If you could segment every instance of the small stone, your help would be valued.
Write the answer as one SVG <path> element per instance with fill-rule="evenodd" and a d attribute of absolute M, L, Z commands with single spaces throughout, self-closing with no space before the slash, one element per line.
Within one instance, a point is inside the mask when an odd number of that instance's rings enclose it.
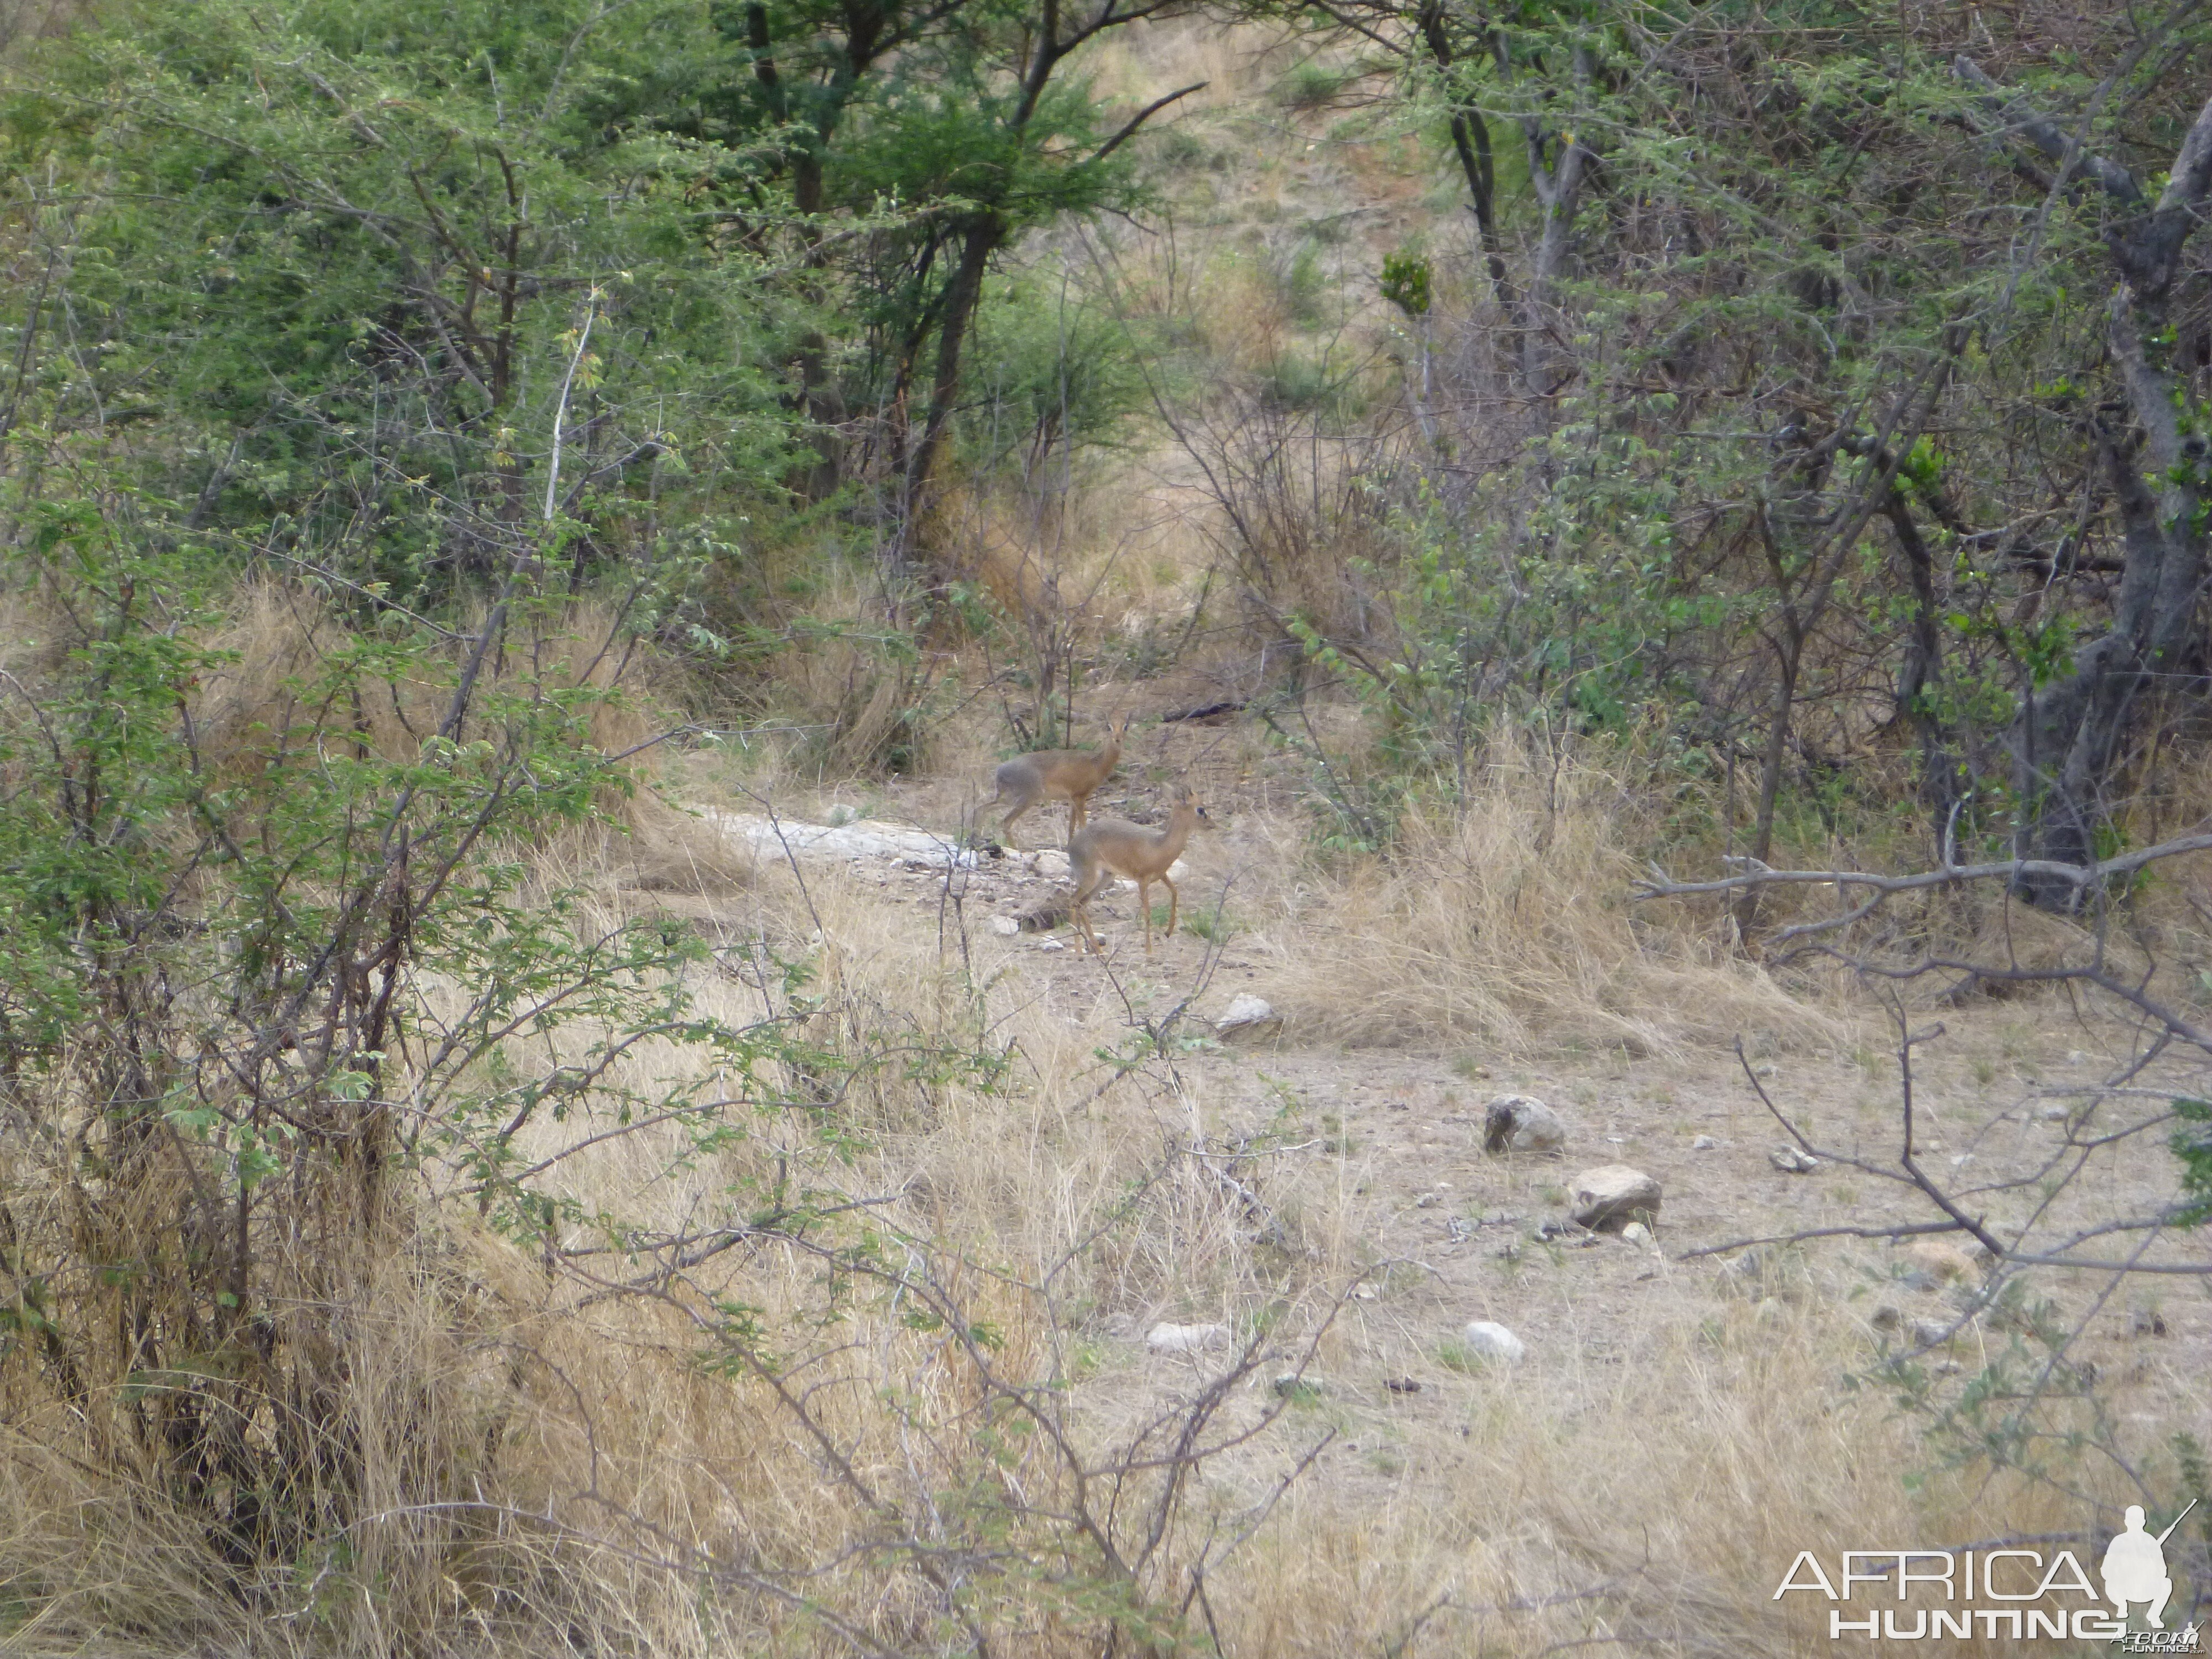
<path fill-rule="evenodd" d="M 1385 1378 L 1384 1388 L 1393 1393 L 1411 1395 L 1420 1392 L 1421 1384 L 1413 1378 L 1402 1376 Z"/>
<path fill-rule="evenodd" d="M 1270 1030 L 1280 1030 L 1280 1018 L 1269 1003 L 1259 997 L 1248 993 L 1236 996 L 1215 1023 L 1216 1034 L 1224 1036 L 1234 1035 L 1260 1035 Z"/>
<path fill-rule="evenodd" d="M 1643 1249 L 1653 1249 L 1656 1245 L 1656 1239 L 1650 1228 L 1641 1221 L 1632 1221 L 1622 1229 L 1620 1236 L 1625 1243 Z"/>
<path fill-rule="evenodd" d="M 1435 1192 L 1423 1194 L 1415 1200 L 1416 1207 L 1425 1208 L 1431 1207 L 1438 1202 L 1438 1196 Z"/>
<path fill-rule="evenodd" d="M 1509 1240 L 1493 1253 L 1498 1259 L 1509 1264 L 1518 1261 L 1522 1254 L 1521 1245 L 1517 1240 Z"/>
<path fill-rule="evenodd" d="M 1820 1159 L 1793 1146 L 1784 1145 L 1770 1153 L 1770 1161 L 1775 1168 L 1786 1173 L 1809 1174 L 1820 1167 Z"/>
<path fill-rule="evenodd" d="M 1271 1382 L 1271 1392 L 1279 1398 L 1287 1400 L 1316 1398 L 1324 1392 L 1323 1385 L 1319 1379 L 1294 1371 L 1278 1374 Z"/>
<path fill-rule="evenodd" d="M 1066 948 L 1064 941 L 1055 939 L 1049 939 L 1039 941 L 1036 948 L 1041 952 L 1055 952 L 1063 951 Z"/>
<path fill-rule="evenodd" d="M 2063 1122 L 2069 1121 L 2072 1115 L 2072 1109 L 2063 1105 L 2044 1107 L 2037 1112 L 2036 1116 L 2041 1121 L 2048 1122 Z"/>
<path fill-rule="evenodd" d="M 1876 1307 L 1871 1314 L 1869 1322 L 1875 1329 L 1883 1331 L 1893 1331 L 1900 1328 L 1903 1322 L 1903 1313 L 1894 1305 L 1886 1304 Z"/>
<path fill-rule="evenodd" d="M 1353 1298 L 1363 1301 L 1372 1301 L 1377 1298 L 1378 1293 L 1375 1287 L 1370 1285 L 1363 1284 L 1355 1287 L 1352 1292 Z"/>
<path fill-rule="evenodd" d="M 1510 1328 L 1492 1322 L 1475 1320 L 1465 1328 L 1464 1338 L 1467 1346 L 1480 1358 L 1516 1364 L 1526 1357 L 1526 1346 Z"/>
<path fill-rule="evenodd" d="M 1655 1219 L 1662 1201 L 1662 1186 L 1654 1177 L 1625 1164 L 1610 1164 L 1583 1170 L 1575 1177 L 1569 1188 L 1570 1213 L 1576 1222 L 1588 1228 L 1617 1230 L 1632 1219 Z"/>
<path fill-rule="evenodd" d="M 1543 1101 L 1525 1095 L 1502 1095 L 1490 1101 L 1485 1116 L 1484 1151 L 1494 1154 L 1508 1152 L 1557 1152 L 1566 1144 L 1565 1125 Z"/>
<path fill-rule="evenodd" d="M 1013 937 L 1018 935 L 1021 930 L 1019 920 L 1011 916 L 1000 915 L 991 918 L 991 931 L 1000 937 Z"/>
<path fill-rule="evenodd" d="M 1692 1150 L 1695 1152 L 1704 1152 L 1716 1149 L 1719 1144 L 1716 1139 L 1710 1135 L 1700 1134 L 1694 1139 L 1692 1144 Z"/>
<path fill-rule="evenodd" d="M 2130 1334 L 2135 1337 L 2165 1337 L 2168 1333 L 2166 1322 L 2159 1312 L 2153 1310 L 2136 1310 L 2131 1313 L 2130 1323 Z"/>
<path fill-rule="evenodd" d="M 1954 1334 L 1957 1322 L 1939 1318 L 1922 1318 L 1913 1320 L 1911 1324 L 1911 1332 L 1915 1343 L 1921 1347 L 1931 1347 L 1947 1341 Z"/>
<path fill-rule="evenodd" d="M 1655 1263 L 1646 1263 L 1634 1276 L 1638 1282 L 1655 1279 L 1660 1275 L 1660 1267 Z"/>
<path fill-rule="evenodd" d="M 1189 1352 L 1226 1345 L 1230 1336 L 1229 1327 L 1220 1323 L 1202 1323 L 1188 1325 L 1164 1322 L 1154 1326 L 1146 1337 L 1146 1346 L 1155 1352 Z"/>

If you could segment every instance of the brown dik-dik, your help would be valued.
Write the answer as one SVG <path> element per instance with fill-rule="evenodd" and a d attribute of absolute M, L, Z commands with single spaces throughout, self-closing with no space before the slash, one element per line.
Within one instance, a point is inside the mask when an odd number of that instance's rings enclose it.
<path fill-rule="evenodd" d="M 1120 759 L 1130 716 L 1125 713 L 1113 720 L 1106 744 L 1097 750 L 1061 750 L 1030 752 L 1002 763 L 996 769 L 994 807 L 1006 799 L 1014 802 L 1004 822 L 1002 835 L 1009 842 L 1016 819 L 1045 799 L 1066 799 L 1070 804 L 1070 835 L 1084 827 L 1088 799 L 1112 774 Z"/>
<path fill-rule="evenodd" d="M 1087 901 L 1112 873 L 1137 882 L 1147 957 L 1153 951 L 1149 887 L 1157 879 L 1170 894 L 1170 913 L 1164 933 L 1172 938 L 1179 913 L 1179 893 L 1168 874 L 1198 823 L 1212 822 L 1188 787 L 1182 789 L 1165 827 L 1155 831 L 1119 820 L 1100 820 L 1073 836 L 1067 851 L 1077 884 L 1071 911 L 1091 950 L 1103 955 L 1103 949 L 1087 918 Z"/>

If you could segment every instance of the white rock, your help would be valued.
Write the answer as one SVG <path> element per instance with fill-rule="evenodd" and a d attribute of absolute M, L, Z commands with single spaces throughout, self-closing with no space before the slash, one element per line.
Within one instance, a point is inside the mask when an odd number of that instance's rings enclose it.
<path fill-rule="evenodd" d="M 1793 1146 L 1784 1145 L 1775 1149 L 1770 1155 L 1770 1161 L 1774 1167 L 1786 1173 L 1808 1174 L 1820 1168 L 1820 1160 Z"/>
<path fill-rule="evenodd" d="M 1036 947 L 1038 951 L 1045 952 L 1062 951 L 1066 948 L 1064 941 L 1055 939 L 1047 939 L 1039 942 Z"/>
<path fill-rule="evenodd" d="M 1485 1152 L 1498 1153 L 1507 1152 L 1555 1152 L 1564 1147 L 1567 1136 L 1565 1126 L 1554 1112 L 1541 1100 L 1524 1095 L 1507 1094 L 1492 1098 L 1486 1111 L 1484 1141 Z"/>
<path fill-rule="evenodd" d="M 1270 1004 L 1262 999 L 1249 994 L 1242 994 L 1234 998 L 1215 1024 L 1216 1033 L 1224 1036 L 1235 1034 L 1256 1035 L 1267 1027 L 1279 1028 L 1280 1019 Z"/>
<path fill-rule="evenodd" d="M 1029 857 L 1027 861 L 1030 869 L 1037 875 L 1056 879 L 1066 878 L 1071 872 L 1071 867 L 1066 854 L 1062 850 L 1055 848 L 1039 849 Z"/>
<path fill-rule="evenodd" d="M 896 860 L 922 869 L 977 868 L 981 858 L 975 849 L 960 848 L 951 838 L 919 829 L 860 823 L 826 825 L 749 813 L 708 810 L 704 815 L 726 838 L 746 846 L 757 857 L 782 858 L 787 853 L 800 857 Z"/>
<path fill-rule="evenodd" d="M 1152 1328 L 1146 1336 L 1147 1348 L 1157 1352 L 1189 1352 L 1226 1345 L 1230 1335 L 1229 1327 L 1220 1323 L 1182 1324 L 1163 1322 Z"/>
<path fill-rule="evenodd" d="M 1700 1134 L 1694 1139 L 1692 1144 L 1692 1151 L 1701 1152 L 1713 1150 L 1718 1146 L 1719 1143 L 1715 1138 L 1710 1135 Z"/>
<path fill-rule="evenodd" d="M 1505 1326 L 1489 1321 L 1474 1321 L 1465 1328 L 1464 1338 L 1467 1346 L 1480 1358 L 1516 1364 L 1525 1358 L 1526 1347 L 1522 1340 Z"/>
<path fill-rule="evenodd" d="M 1662 1201 L 1662 1185 L 1653 1177 L 1628 1165 L 1611 1164 L 1584 1170 L 1575 1177 L 1569 1188 L 1570 1214 L 1577 1224 L 1593 1229 L 1616 1229 L 1632 1219 L 1655 1218 Z"/>
<path fill-rule="evenodd" d="M 1620 1236 L 1625 1243 L 1645 1249 L 1656 1249 L 1656 1239 L 1651 1229 L 1641 1221 L 1632 1221 L 1622 1229 Z"/>
<path fill-rule="evenodd" d="M 993 917 L 991 922 L 992 933 L 1002 937 L 1013 937 L 1018 935 L 1020 929 L 1019 921 L 1014 917 L 1000 915 Z"/>

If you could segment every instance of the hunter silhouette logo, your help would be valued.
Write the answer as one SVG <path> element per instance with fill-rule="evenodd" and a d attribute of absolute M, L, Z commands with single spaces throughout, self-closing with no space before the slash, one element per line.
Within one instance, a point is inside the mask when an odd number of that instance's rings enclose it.
<path fill-rule="evenodd" d="M 2100 1563 L 2102 1597 L 2080 1559 L 2069 1548 L 2051 1553 L 2011 1546 L 1965 1549 L 1846 1550 L 1840 1555 L 1840 1571 L 1832 1576 L 1815 1552 L 1801 1550 L 1773 1593 L 1774 1601 L 1803 1592 L 1828 1601 L 1828 1638 L 1839 1642 L 1856 1636 L 1899 1642 L 1981 1639 L 2104 1641 L 2127 1653 L 2203 1654 L 2198 1626 L 2169 1632 L 2163 1622 L 2175 1589 L 2164 1555 L 2164 1544 L 2196 1506 L 2193 1499 L 2162 1533 L 2148 1534 L 2142 1506 L 2126 1509 L 2124 1528 L 2111 1538 Z M 2148 1630 L 2130 1632 L 2130 1607 L 2147 1608 Z"/>
<path fill-rule="evenodd" d="M 2130 1602 L 2149 1602 L 2148 1622 L 2153 1629 L 2164 1629 L 2163 1614 L 2173 1588 L 2163 1557 L 2163 1544 L 2197 1504 L 2193 1498 L 2179 1516 L 2154 1539 L 2144 1530 L 2145 1512 L 2141 1506 L 2130 1506 L 2125 1512 L 2125 1529 L 2114 1536 L 2105 1554 L 2100 1571 L 2106 1595 L 2122 1621 L 2126 1620 Z"/>

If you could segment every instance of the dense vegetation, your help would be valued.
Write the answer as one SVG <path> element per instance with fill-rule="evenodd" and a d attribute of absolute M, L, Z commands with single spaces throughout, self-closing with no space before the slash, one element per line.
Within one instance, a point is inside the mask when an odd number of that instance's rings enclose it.
<path fill-rule="evenodd" d="M 2130 887 L 2077 873 L 2197 816 L 2212 386 L 2212 124 L 2203 8 L 1589 0 L 1280 0 L 1204 9 L 1152 0 L 352 0 L 99 5 L 7 45 L 0 532 L 0 1393 L 60 1461 L 114 1473 L 179 1583 L 302 1621 L 284 1639 L 417 1650 L 361 1607 L 455 1596 L 504 1632 L 600 1628 L 559 1569 L 569 1536 L 501 1530 L 532 1494 L 481 1495 L 500 1436 L 470 1390 L 510 1364 L 438 1206 L 613 1300 L 678 1312 L 694 1360 L 806 1414 L 783 1363 L 857 1286 L 914 1297 L 913 1322 L 965 1343 L 969 1437 L 896 1492 L 844 1474 L 848 1509 L 810 1561 L 678 1546 L 640 1489 L 605 1495 L 684 1599 L 726 1592 L 882 1652 L 1064 1637 L 1167 1650 L 1200 1627 L 1206 1550 L 1176 1531 L 1202 1401 L 1178 1450 L 1139 1436 L 1101 1473 L 1062 1440 L 1051 1487 L 1011 1498 L 994 1480 L 1011 1437 L 1061 1433 L 1050 1389 L 1011 1381 L 956 1250 L 924 1266 L 811 1175 L 851 1156 L 864 1105 L 1006 1085 L 976 994 L 949 993 L 927 1030 L 872 1030 L 765 939 L 745 962 L 747 1011 L 702 1009 L 714 955 L 686 928 L 595 911 L 549 852 L 653 811 L 643 759 L 670 726 L 797 714 L 817 763 L 881 774 L 926 768 L 945 682 L 988 661 L 1014 739 L 1050 738 L 1112 649 L 1139 672 L 1195 648 L 1311 770 L 1313 837 L 1330 855 L 1389 855 L 1409 821 L 1463 804 L 1498 732 L 1614 743 L 1677 836 L 1641 851 L 2008 861 L 2020 901 L 2101 917 Z M 1098 54 L 1124 31 L 1194 18 L 1267 34 L 1290 112 L 1414 148 L 1453 205 L 1396 246 L 1302 245 L 1270 269 L 1288 331 L 1256 352 L 1205 319 L 1157 251 L 1206 166 L 1185 80 L 1096 96 Z M 1217 558 L 1173 624 L 1115 645 L 1046 562 L 993 568 L 969 532 L 979 500 L 1057 535 L 1120 453 L 1164 453 L 1198 482 Z M 576 1195 L 537 1133 L 586 1107 L 662 1133 L 667 1169 L 757 1145 L 723 1231 L 645 1223 Z M 434 1309 L 417 1376 L 386 1379 L 368 1415 L 355 1317 L 398 1274 Z M 773 1314 L 696 1276 L 774 1245 L 817 1264 L 823 1302 Z M 835 644 L 854 666 L 835 695 L 798 708 L 778 665 Z M 52 1562 L 8 1568 L 0 1626 L 65 1599 Z M 830 1581 L 845 1571 L 896 1582 L 863 1633 Z M 81 1623 L 159 1632 L 175 1608 L 123 1596 Z M 1729 939 L 1757 949 L 1772 923 L 1743 890 Z M 367 1518 L 404 1504 L 407 1536 L 365 1544 Z M 1921 924 L 1864 947 L 1925 952 Z"/>

